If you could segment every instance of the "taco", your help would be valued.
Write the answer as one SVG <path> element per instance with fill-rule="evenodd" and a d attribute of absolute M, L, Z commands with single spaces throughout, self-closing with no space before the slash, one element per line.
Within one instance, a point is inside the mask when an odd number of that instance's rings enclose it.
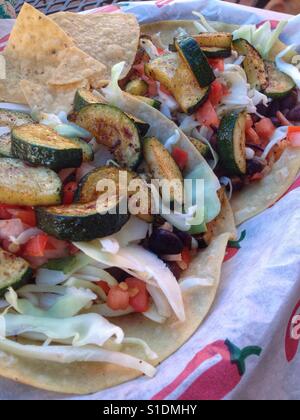
<path fill-rule="evenodd" d="M 86 394 L 119 384 L 142 374 L 152 377 L 155 373 L 155 366 L 178 349 L 196 330 L 209 312 L 216 295 L 228 240 L 237 238 L 233 214 L 224 189 L 203 156 L 178 127 L 158 110 L 159 103 L 142 95 L 137 98 L 121 90 L 118 82 L 126 67 L 126 61 L 112 66 L 111 82 L 103 82 L 104 88 L 92 91 L 92 84 L 73 84 L 77 71 L 69 65 L 68 81 L 64 73 L 48 96 L 49 86 L 42 77 L 23 77 L 18 78 L 26 106 L 2 105 L 0 112 L 1 137 L 0 148 L 0 301 L 3 311 L 0 316 L 0 375 L 43 389 L 66 393 Z M 77 48 L 70 37 L 45 17 L 49 29 L 69 42 L 71 49 Z M 12 41 L 17 44 L 21 22 L 17 22 Z M 28 14 L 39 17 L 26 5 L 21 17 Z M 63 44 L 62 55 L 66 64 L 70 55 Z M 13 48 L 16 68 L 21 50 Z M 22 56 L 29 68 L 36 59 Z M 40 25 L 30 27 L 33 34 L 40 32 Z M 173 186 L 169 191 L 165 189 L 166 180 Z M 48 67 L 47 56 L 43 55 L 44 68 Z M 67 115 L 65 105 L 73 103 Z"/>
<path fill-rule="evenodd" d="M 194 12 L 199 20 L 163 21 L 141 25 L 140 49 L 130 75 L 121 82 L 126 91 L 135 95 L 142 91 L 154 101 L 161 101 L 161 111 L 181 128 L 207 160 L 213 160 L 213 168 L 220 181 L 233 193 L 231 202 L 238 225 L 273 205 L 288 189 L 295 180 L 300 168 L 299 130 L 300 116 L 299 92 L 300 84 L 299 71 L 293 64 L 293 46 L 287 47 L 278 39 L 287 22 L 280 22 L 275 30 L 268 21 L 260 27 L 253 25 L 236 26 L 218 22 L 207 22 L 201 14 Z"/>

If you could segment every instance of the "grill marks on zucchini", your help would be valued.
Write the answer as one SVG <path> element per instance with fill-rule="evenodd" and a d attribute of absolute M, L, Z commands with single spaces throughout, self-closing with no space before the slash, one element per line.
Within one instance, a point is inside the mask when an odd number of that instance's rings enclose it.
<path fill-rule="evenodd" d="M 261 56 L 257 50 L 247 41 L 243 39 L 238 39 L 233 42 L 233 48 L 237 51 L 239 55 L 244 55 L 245 57 L 243 64 L 243 67 L 246 73 L 248 81 L 252 88 L 255 88 L 260 91 L 264 91 L 268 85 L 268 80 L 265 65 L 263 60 Z"/>
<path fill-rule="evenodd" d="M 149 76 L 158 81 L 168 89 L 173 95 L 184 113 L 192 114 L 207 100 L 209 92 L 209 87 L 203 88 L 200 87 L 190 70 L 180 59 L 177 53 L 174 53 L 162 56 L 155 59 L 145 65 L 145 73 Z"/>
<path fill-rule="evenodd" d="M 33 272 L 29 265 L 27 261 L 8 252 L 7 252 L 0 248 L 0 297 L 3 297 L 9 287 L 11 287 L 15 290 L 20 287 L 32 278 Z"/>
<path fill-rule="evenodd" d="M 145 160 L 151 172 L 154 179 L 172 181 L 176 182 L 175 188 L 178 189 L 178 196 L 182 193 L 183 181 L 183 177 L 181 172 L 178 166 L 173 158 L 166 148 L 154 137 L 144 139 L 143 147 Z M 173 200 L 175 194 L 171 194 L 171 200 Z"/>
<path fill-rule="evenodd" d="M 268 77 L 268 86 L 265 91 L 266 95 L 271 98 L 281 98 L 288 95 L 295 87 L 294 81 L 287 75 L 283 73 L 277 69 L 275 63 L 271 62 L 265 62 L 265 66 Z"/>
<path fill-rule="evenodd" d="M 0 203 L 5 204 L 25 206 L 34 206 L 53 205 L 61 203 L 61 194 L 62 184 L 60 179 L 56 173 L 49 169 L 42 167 L 35 168 L 26 166 L 23 162 L 17 159 L 3 158 L 0 161 Z"/>
<path fill-rule="evenodd" d="M 212 69 L 208 62 L 206 57 L 196 41 L 196 40 L 191 37 L 187 37 L 183 38 L 180 38 L 175 41 L 175 45 L 178 52 L 182 60 L 183 60 L 194 75 L 200 87 L 204 88 L 209 86 L 216 78 Z"/>
<path fill-rule="evenodd" d="M 13 128 L 12 133 L 12 152 L 13 156 L 35 165 L 42 165 L 55 170 L 59 170 L 65 168 L 74 168 L 81 166 L 83 159 L 83 152 L 81 147 L 73 141 L 58 135 L 54 130 L 46 126 L 38 124 L 31 124 Z"/>
<path fill-rule="evenodd" d="M 78 113 L 75 123 L 84 128 L 92 134 L 96 138 L 97 142 L 110 148 L 119 164 L 123 167 L 129 169 L 133 169 L 137 167 L 141 159 L 141 145 L 138 131 L 134 123 L 127 115 L 117 108 L 109 105 L 102 104 L 88 105 Z"/>
<path fill-rule="evenodd" d="M 232 53 L 231 49 L 227 49 L 216 47 L 202 47 L 202 50 L 207 58 L 225 58 L 223 59 L 230 57 Z"/>
<path fill-rule="evenodd" d="M 68 206 L 40 207 L 36 209 L 37 219 L 37 224 L 39 228 L 48 234 L 58 239 L 77 242 L 78 241 L 90 241 L 98 238 L 102 238 L 113 234 L 119 231 L 129 219 L 130 214 L 120 214 L 119 209 L 119 204 L 115 196 L 107 202 L 103 202 L 103 205 L 101 206 L 95 202 L 84 204 L 76 204 Z"/>
<path fill-rule="evenodd" d="M 222 118 L 222 120 L 218 132 L 218 149 L 222 166 L 227 171 L 228 175 L 238 176 L 246 174 L 247 167 L 246 160 L 246 141 L 245 137 L 246 119 L 246 113 L 232 113 Z"/>
<path fill-rule="evenodd" d="M 201 48 L 205 55 L 209 58 L 227 58 L 231 56 L 232 52 L 232 38 L 233 40 L 232 34 L 228 33 L 201 33 L 201 34 L 193 36 L 195 40 Z"/>

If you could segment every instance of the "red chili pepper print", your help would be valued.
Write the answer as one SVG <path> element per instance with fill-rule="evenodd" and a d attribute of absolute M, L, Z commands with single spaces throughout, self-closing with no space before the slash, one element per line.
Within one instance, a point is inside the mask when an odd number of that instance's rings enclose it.
<path fill-rule="evenodd" d="M 243 231 L 241 234 L 240 238 L 236 241 L 229 241 L 224 260 L 224 262 L 231 260 L 239 251 L 241 248 L 241 243 L 246 237 L 246 231 Z"/>
<path fill-rule="evenodd" d="M 256 346 L 247 347 L 241 350 L 228 340 L 224 341 L 221 340 L 211 344 L 199 352 L 190 362 L 182 373 L 169 385 L 152 398 L 154 400 L 166 399 L 189 400 L 222 400 L 232 391 L 233 391 L 240 382 L 246 370 L 246 361 L 251 355 L 260 356 L 262 349 Z M 203 372 L 191 382 L 189 380 L 193 375 L 194 372 L 202 368 Z M 188 384 L 186 389 L 184 383 Z"/>
<path fill-rule="evenodd" d="M 298 351 L 299 344 L 300 340 L 300 338 L 294 337 L 293 331 L 294 333 L 296 332 L 300 333 L 300 329 L 299 324 L 300 322 L 298 318 L 297 320 L 295 316 L 300 315 L 300 300 L 295 307 L 289 320 L 286 333 L 285 342 L 285 348 L 286 358 L 289 363 L 291 363 L 294 359 Z"/>

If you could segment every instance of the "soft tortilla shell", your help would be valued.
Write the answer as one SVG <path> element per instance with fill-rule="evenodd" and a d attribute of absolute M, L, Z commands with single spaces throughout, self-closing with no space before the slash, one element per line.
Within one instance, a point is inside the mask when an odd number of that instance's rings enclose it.
<path fill-rule="evenodd" d="M 82 50 L 97 60 L 103 63 L 107 66 L 106 77 L 110 79 L 111 68 L 116 64 L 122 61 L 127 62 L 121 77 L 125 77 L 130 70 L 135 58 L 138 47 L 140 32 L 140 28 L 135 16 L 131 14 L 123 14 L 119 13 L 109 14 L 88 14 L 84 15 L 67 12 L 61 12 L 51 16 L 52 20 L 58 24 L 75 42 L 78 48 Z"/>
<path fill-rule="evenodd" d="M 236 230 L 234 225 L 232 211 L 224 195 L 222 210 L 214 227 L 214 231 L 217 236 L 206 250 L 199 253 L 185 273 L 183 278 L 199 276 L 208 282 L 209 286 L 198 287 L 184 293 L 184 298 L 186 313 L 186 320 L 183 324 L 174 319 L 170 319 L 166 324 L 160 325 L 146 319 L 142 316 L 135 314 L 113 319 L 112 322 L 121 326 L 128 337 L 137 337 L 145 340 L 158 355 L 156 365 L 172 354 L 189 339 L 206 317 L 214 301 L 220 281 L 221 269 L 227 245 L 229 238 L 236 236 Z M 138 372 L 110 364 L 100 363 L 75 363 L 68 365 L 30 360 L 8 355 L 2 352 L 0 356 L 0 375 L 27 384 L 40 388 L 63 393 L 87 394 L 114 386 L 139 376 Z M 158 111 L 144 103 L 123 93 L 118 102 L 120 108 L 151 124 L 151 135 L 156 135 L 164 142 L 177 130 L 177 126 Z M 190 154 L 189 169 L 193 169 L 203 158 L 190 142 L 184 134 L 180 132 L 180 146 Z M 145 358 L 144 354 L 136 346 L 127 346 L 123 350 L 136 357 Z"/>
<path fill-rule="evenodd" d="M 225 233 L 214 240 L 210 246 L 195 259 L 186 275 L 193 275 L 200 272 L 202 277 L 211 281 L 211 287 L 198 287 L 184 294 L 187 319 L 183 324 L 171 319 L 165 324 L 159 325 L 136 314 L 112 320 L 123 328 L 127 336 L 134 336 L 146 340 L 159 356 L 156 365 L 172 354 L 182 345 L 186 342 L 204 320 L 215 298 L 219 282 L 222 264 L 229 235 Z M 138 372 L 113 365 L 104 363 L 73 363 L 69 365 L 49 362 L 34 361 L 0 352 L 0 372 L 1 376 L 36 387 L 52 391 L 71 394 L 87 394 L 105 389 L 119 384 L 139 376 Z M 143 354 L 135 346 L 129 346 L 123 350 L 134 356 L 144 358 Z"/>

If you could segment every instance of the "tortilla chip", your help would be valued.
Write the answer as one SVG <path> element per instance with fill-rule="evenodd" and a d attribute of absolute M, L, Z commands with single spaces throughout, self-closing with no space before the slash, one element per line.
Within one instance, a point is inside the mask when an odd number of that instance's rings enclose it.
<path fill-rule="evenodd" d="M 140 32 L 139 25 L 135 16 L 131 14 L 103 14 L 83 15 L 67 12 L 61 12 L 51 16 L 51 19 L 59 25 L 75 42 L 77 47 L 107 66 L 106 78 L 110 78 L 110 72 L 112 67 L 116 64 L 122 61 L 127 62 L 121 77 L 125 77 L 131 68 L 135 58 L 138 47 Z"/>
<path fill-rule="evenodd" d="M 97 88 L 99 86 L 98 81 L 104 79 L 105 66 L 76 47 L 73 41 L 58 25 L 28 4 L 24 4 L 12 32 L 7 46 L 4 51 L 3 55 L 6 61 L 7 70 L 6 74 L 7 78 L 0 81 L 0 100 L 4 100 L 9 102 L 26 103 L 26 97 L 20 87 L 21 80 L 28 80 L 36 85 L 40 84 L 44 90 L 49 85 L 62 85 L 66 87 L 67 94 L 69 93 L 71 85 L 82 83 L 86 85 L 88 83 L 93 87 Z"/>

